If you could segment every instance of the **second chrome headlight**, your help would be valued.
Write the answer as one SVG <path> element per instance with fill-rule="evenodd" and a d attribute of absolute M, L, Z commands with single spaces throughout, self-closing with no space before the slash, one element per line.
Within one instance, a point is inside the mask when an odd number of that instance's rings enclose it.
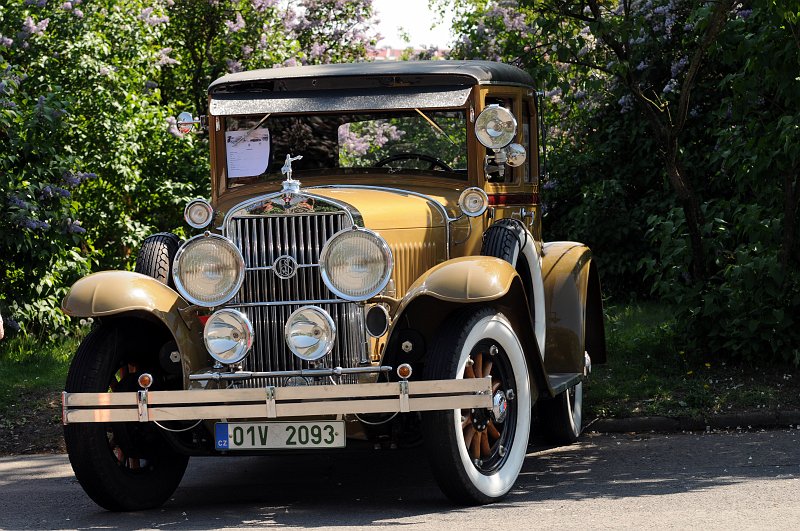
<path fill-rule="evenodd" d="M 392 273 L 393 261 L 391 250 L 385 240 L 370 230 L 359 228 L 352 228 L 338 232 L 324 245 L 320 255 L 320 265 L 322 277 L 326 285 L 334 294 L 348 300 L 357 301 L 366 300 L 381 292 L 387 284 Z"/>
<path fill-rule="evenodd" d="M 191 303 L 202 306 L 211 307 L 225 303 L 237 293 L 244 279 L 244 261 L 241 253 L 231 241 L 219 235 L 207 233 L 188 240 L 177 252 L 173 264 L 173 280 L 178 291 Z"/>

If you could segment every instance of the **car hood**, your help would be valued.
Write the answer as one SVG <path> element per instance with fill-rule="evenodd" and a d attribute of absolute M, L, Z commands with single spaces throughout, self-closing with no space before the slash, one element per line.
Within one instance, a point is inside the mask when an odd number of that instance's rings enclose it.
<path fill-rule="evenodd" d="M 409 228 L 426 228 L 443 227 L 447 221 L 446 199 L 404 190 L 389 188 L 352 185 L 344 186 L 316 187 L 302 190 L 303 192 L 327 198 L 351 206 L 361 217 L 365 227 L 376 230 L 385 230 Z"/>

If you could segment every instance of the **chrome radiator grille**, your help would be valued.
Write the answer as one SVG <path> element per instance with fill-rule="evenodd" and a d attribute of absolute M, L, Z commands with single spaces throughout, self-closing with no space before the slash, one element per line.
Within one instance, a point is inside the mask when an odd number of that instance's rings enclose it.
<path fill-rule="evenodd" d="M 299 307 L 309 304 L 320 306 L 330 314 L 336 326 L 337 334 L 333 351 L 322 360 L 326 366 L 357 367 L 366 353 L 366 339 L 362 306 L 342 300 L 331 293 L 322 280 L 319 268 L 319 254 L 325 242 L 335 233 L 351 225 L 350 218 L 343 212 L 329 213 L 311 213 L 270 216 L 251 216 L 233 217 L 228 224 L 228 236 L 242 251 L 246 269 L 243 287 L 229 305 L 243 311 L 252 322 L 255 332 L 253 351 L 245 358 L 243 369 L 249 371 L 295 370 L 310 367 L 291 353 L 286 346 L 284 338 L 284 326 L 290 314 Z M 297 273 L 290 278 L 281 279 L 272 267 L 282 256 L 291 256 L 297 262 Z M 284 385 L 276 379 L 255 379 L 248 382 L 249 386 Z M 338 383 L 356 383 L 356 375 L 339 376 Z M 312 383 L 332 383 L 327 379 Z"/>

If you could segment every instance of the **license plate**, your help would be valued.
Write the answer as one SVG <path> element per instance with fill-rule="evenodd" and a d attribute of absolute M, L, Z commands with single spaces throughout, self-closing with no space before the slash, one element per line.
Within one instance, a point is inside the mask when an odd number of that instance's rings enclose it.
<path fill-rule="evenodd" d="M 332 448 L 338 448 L 345 447 L 345 421 L 328 421 L 326 422 L 278 422 L 256 423 L 215 423 L 215 446 L 217 450 L 285 449 Z"/>

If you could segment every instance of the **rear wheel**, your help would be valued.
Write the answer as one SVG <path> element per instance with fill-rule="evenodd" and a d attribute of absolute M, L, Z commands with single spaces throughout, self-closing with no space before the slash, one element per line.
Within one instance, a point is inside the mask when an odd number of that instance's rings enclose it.
<path fill-rule="evenodd" d="M 489 308 L 467 310 L 456 315 L 449 320 L 426 365 L 425 379 L 446 379 L 491 377 L 494 407 L 490 409 L 436 411 L 423 414 L 423 431 L 431 468 L 443 492 L 454 501 L 467 504 L 481 504 L 493 502 L 505 496 L 515 483 L 525 458 L 530 428 L 531 394 L 526 361 L 520 344 L 512 327 L 505 317 Z"/>
<path fill-rule="evenodd" d="M 70 461 L 77 479 L 88 495 L 101 507 L 114 511 L 128 511 L 155 508 L 167 501 L 180 483 L 188 462 L 188 457 L 175 452 L 152 423 L 124 422 L 107 423 L 82 423 L 65 425 L 64 435 Z M 134 391 L 138 389 L 137 378 L 140 373 L 153 370 L 128 354 L 130 346 L 136 344 L 122 326 L 111 324 L 102 324 L 87 336 L 80 346 L 70 367 L 65 391 L 70 392 L 113 392 Z"/>
<path fill-rule="evenodd" d="M 543 400 L 539 402 L 539 411 L 541 423 L 541 432 L 547 441 L 556 444 L 571 444 L 576 442 L 582 430 L 582 408 L 583 388 L 582 381 L 576 385 L 560 393 L 550 400 Z"/>
<path fill-rule="evenodd" d="M 173 260 L 181 242 L 180 238 L 174 234 L 170 233 L 158 233 L 147 237 L 143 242 L 137 257 L 134 271 L 143 274 L 150 276 L 169 286 L 174 288 L 171 272 Z"/>

